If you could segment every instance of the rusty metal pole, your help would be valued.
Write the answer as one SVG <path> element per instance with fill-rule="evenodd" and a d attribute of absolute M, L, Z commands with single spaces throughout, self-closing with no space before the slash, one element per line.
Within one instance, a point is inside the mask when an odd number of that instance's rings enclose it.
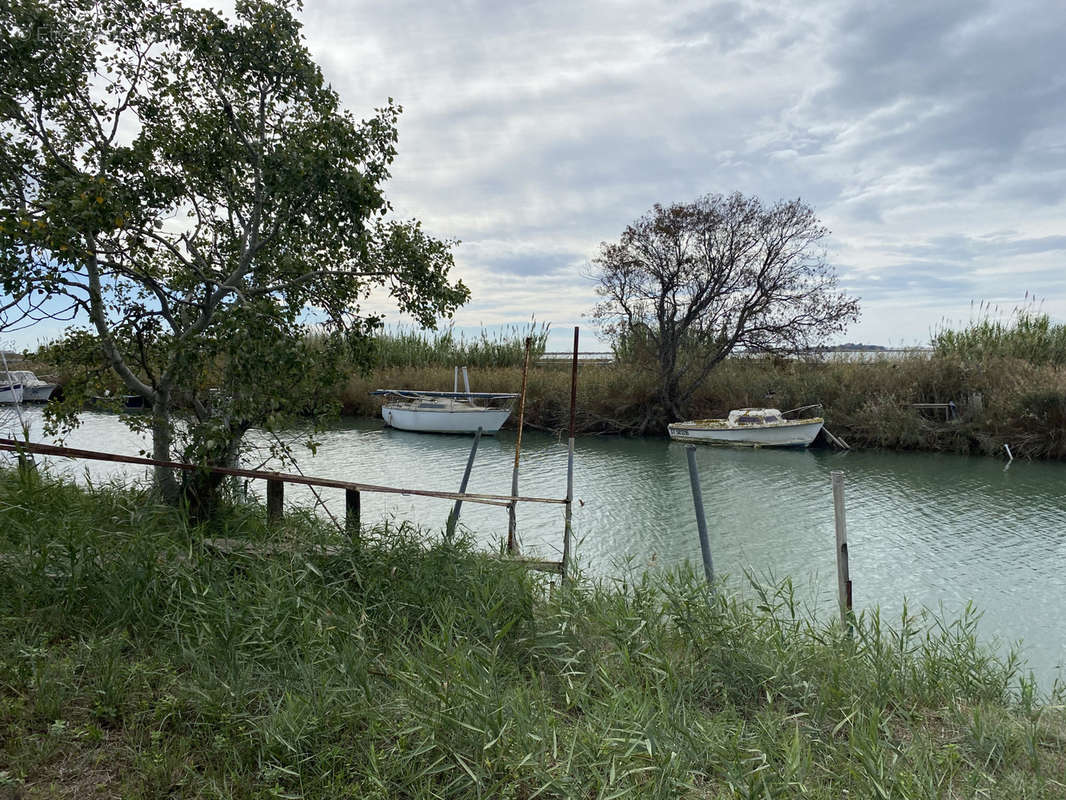
<path fill-rule="evenodd" d="M 524 409 L 526 394 L 528 369 L 532 338 L 528 336 L 525 341 L 525 351 L 523 365 L 517 430 L 511 492 L 512 497 L 518 497 L 518 478 L 524 418 Z M 513 499 L 509 505 L 507 552 L 512 555 L 518 553 L 518 545 L 516 527 L 516 515 L 517 501 Z"/>
<path fill-rule="evenodd" d="M 575 443 L 577 384 L 579 341 L 579 327 L 575 326 L 574 331 L 574 339 L 571 384 L 567 474 L 567 487 L 564 510 L 564 531 L 562 561 L 561 570 L 563 583 L 567 580 L 570 557 L 572 530 L 572 515 Z"/>

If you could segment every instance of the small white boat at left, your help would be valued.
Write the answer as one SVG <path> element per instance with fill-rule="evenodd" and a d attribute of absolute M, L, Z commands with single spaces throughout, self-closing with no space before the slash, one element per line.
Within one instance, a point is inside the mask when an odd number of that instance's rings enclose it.
<path fill-rule="evenodd" d="M 480 427 L 485 435 L 495 434 L 509 417 L 516 394 L 423 391 L 417 390 L 381 389 L 369 394 L 387 397 L 380 412 L 386 425 L 402 430 L 439 433 L 472 434 Z"/>

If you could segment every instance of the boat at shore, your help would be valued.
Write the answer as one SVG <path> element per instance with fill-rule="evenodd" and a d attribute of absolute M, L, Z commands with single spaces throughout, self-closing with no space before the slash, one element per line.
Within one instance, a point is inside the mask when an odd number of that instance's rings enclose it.
<path fill-rule="evenodd" d="M 670 438 L 676 441 L 704 444 L 764 447 L 808 447 L 822 430 L 823 420 L 820 416 L 801 419 L 786 419 L 779 410 L 770 408 L 745 408 L 731 411 L 726 419 L 705 419 L 673 423 L 668 426 Z"/>
<path fill-rule="evenodd" d="M 22 383 L 8 381 L 0 384 L 0 404 L 18 404 L 23 402 L 24 390 Z"/>
<path fill-rule="evenodd" d="M 438 392 L 430 391 L 393 389 L 380 389 L 369 394 L 387 397 L 381 408 L 382 417 L 387 426 L 408 431 L 440 433 L 473 434 L 481 427 L 483 434 L 490 435 L 495 434 L 510 416 L 512 405 L 518 394 L 502 393 Z"/>
<path fill-rule="evenodd" d="M 21 383 L 23 390 L 22 402 L 31 403 L 42 403 L 47 402 L 58 387 L 57 384 L 47 382 L 38 378 L 33 372 L 25 370 L 12 370 L 9 374 L 13 380 Z"/>

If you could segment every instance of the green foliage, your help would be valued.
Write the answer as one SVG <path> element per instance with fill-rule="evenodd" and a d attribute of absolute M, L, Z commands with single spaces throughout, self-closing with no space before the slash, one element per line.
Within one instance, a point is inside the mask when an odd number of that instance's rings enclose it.
<path fill-rule="evenodd" d="M 722 588 L 714 597 L 690 570 L 548 589 L 516 566 L 420 535 L 404 526 L 376 530 L 356 546 L 309 515 L 292 515 L 279 530 L 266 527 L 261 508 L 233 506 L 207 527 L 195 527 L 140 492 L 107 487 L 82 490 L 43 478 L 0 472 L 0 778 L 9 786 L 77 794 L 88 774 L 101 792 L 120 796 L 273 797 L 785 797 L 1061 797 L 1066 733 L 1060 695 L 1044 706 L 1013 662 L 1001 663 L 976 641 L 972 614 L 955 621 L 906 614 L 892 626 L 875 615 L 857 619 L 854 638 L 799 611 L 789 585 Z M 203 543 L 208 535 L 245 539 L 263 550 L 221 557 Z"/>
<path fill-rule="evenodd" d="M 939 355 L 954 356 L 977 361 L 993 358 L 1016 358 L 1036 364 L 1066 365 L 1066 325 L 1052 323 L 1049 315 L 1026 309 L 1017 309 L 1009 321 L 992 319 L 985 314 L 960 330 L 943 327 L 934 333 L 931 343 Z"/>
<path fill-rule="evenodd" d="M 89 323 L 89 330 L 74 328 L 51 353 L 62 370 L 72 362 L 88 374 L 73 386 L 56 420 L 70 423 L 79 395 L 99 385 L 94 367 L 112 370 L 124 393 L 139 395 L 150 404 L 154 455 L 215 463 L 230 461 L 250 425 L 276 429 L 300 415 L 323 416 L 334 404 L 318 402 L 352 364 L 367 367 L 368 341 L 382 320 L 360 312 L 360 303 L 375 289 L 389 294 L 397 306 L 427 328 L 468 300 L 467 287 L 450 279 L 452 242 L 433 238 L 415 221 L 391 220 L 383 186 L 395 155 L 400 108 L 390 100 L 363 122 L 344 109 L 306 48 L 292 2 L 238 2 L 232 18 L 167 0 L 122 0 L 107 4 L 18 0 L 0 7 L 0 243 L 0 283 L 30 319 L 50 314 Z M 166 475 L 160 474 L 165 496 L 177 500 Z M 190 417 L 175 425 L 176 409 Z"/>

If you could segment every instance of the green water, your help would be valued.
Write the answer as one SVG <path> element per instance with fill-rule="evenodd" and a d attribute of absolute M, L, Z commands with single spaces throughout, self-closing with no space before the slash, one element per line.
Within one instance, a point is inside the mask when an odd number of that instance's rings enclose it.
<path fill-rule="evenodd" d="M 1000 460 L 929 454 L 699 448 L 697 455 L 716 571 L 739 580 L 745 572 L 792 579 L 801 600 L 822 615 L 835 613 L 836 581 L 830 471 L 844 470 L 851 573 L 856 611 L 880 607 L 884 615 L 899 616 L 905 598 L 912 609 L 925 606 L 954 616 L 971 600 L 983 614 L 981 632 L 1005 646 L 1018 641 L 1042 685 L 1049 688 L 1066 658 L 1066 504 L 1066 464 L 1016 462 L 1007 471 Z M 575 466 L 576 559 L 588 574 L 617 577 L 629 568 L 659 568 L 700 559 L 684 446 L 662 440 L 578 439 Z M 324 434 L 317 455 L 300 461 L 305 474 L 383 485 L 456 491 L 472 439 L 401 432 L 367 421 L 347 422 Z M 565 495 L 566 444 L 552 436 L 525 433 L 519 494 L 558 497 Z M 363 521 L 410 519 L 432 529 L 442 529 L 451 504 L 446 500 L 366 493 L 362 499 Z M 520 506 L 517 520 L 524 553 L 557 559 L 564 529 L 561 506 Z M 473 492 L 510 494 L 514 434 L 482 439 L 469 488 Z M 89 414 L 68 445 L 134 454 L 145 446 L 109 415 Z M 486 548 L 497 548 L 506 531 L 506 510 L 467 503 L 461 521 Z M 120 464 L 87 465 L 96 479 L 120 473 Z M 334 513 L 343 516 L 343 497 L 326 491 L 322 497 Z M 287 499 L 313 501 L 304 489 L 289 486 Z"/>

